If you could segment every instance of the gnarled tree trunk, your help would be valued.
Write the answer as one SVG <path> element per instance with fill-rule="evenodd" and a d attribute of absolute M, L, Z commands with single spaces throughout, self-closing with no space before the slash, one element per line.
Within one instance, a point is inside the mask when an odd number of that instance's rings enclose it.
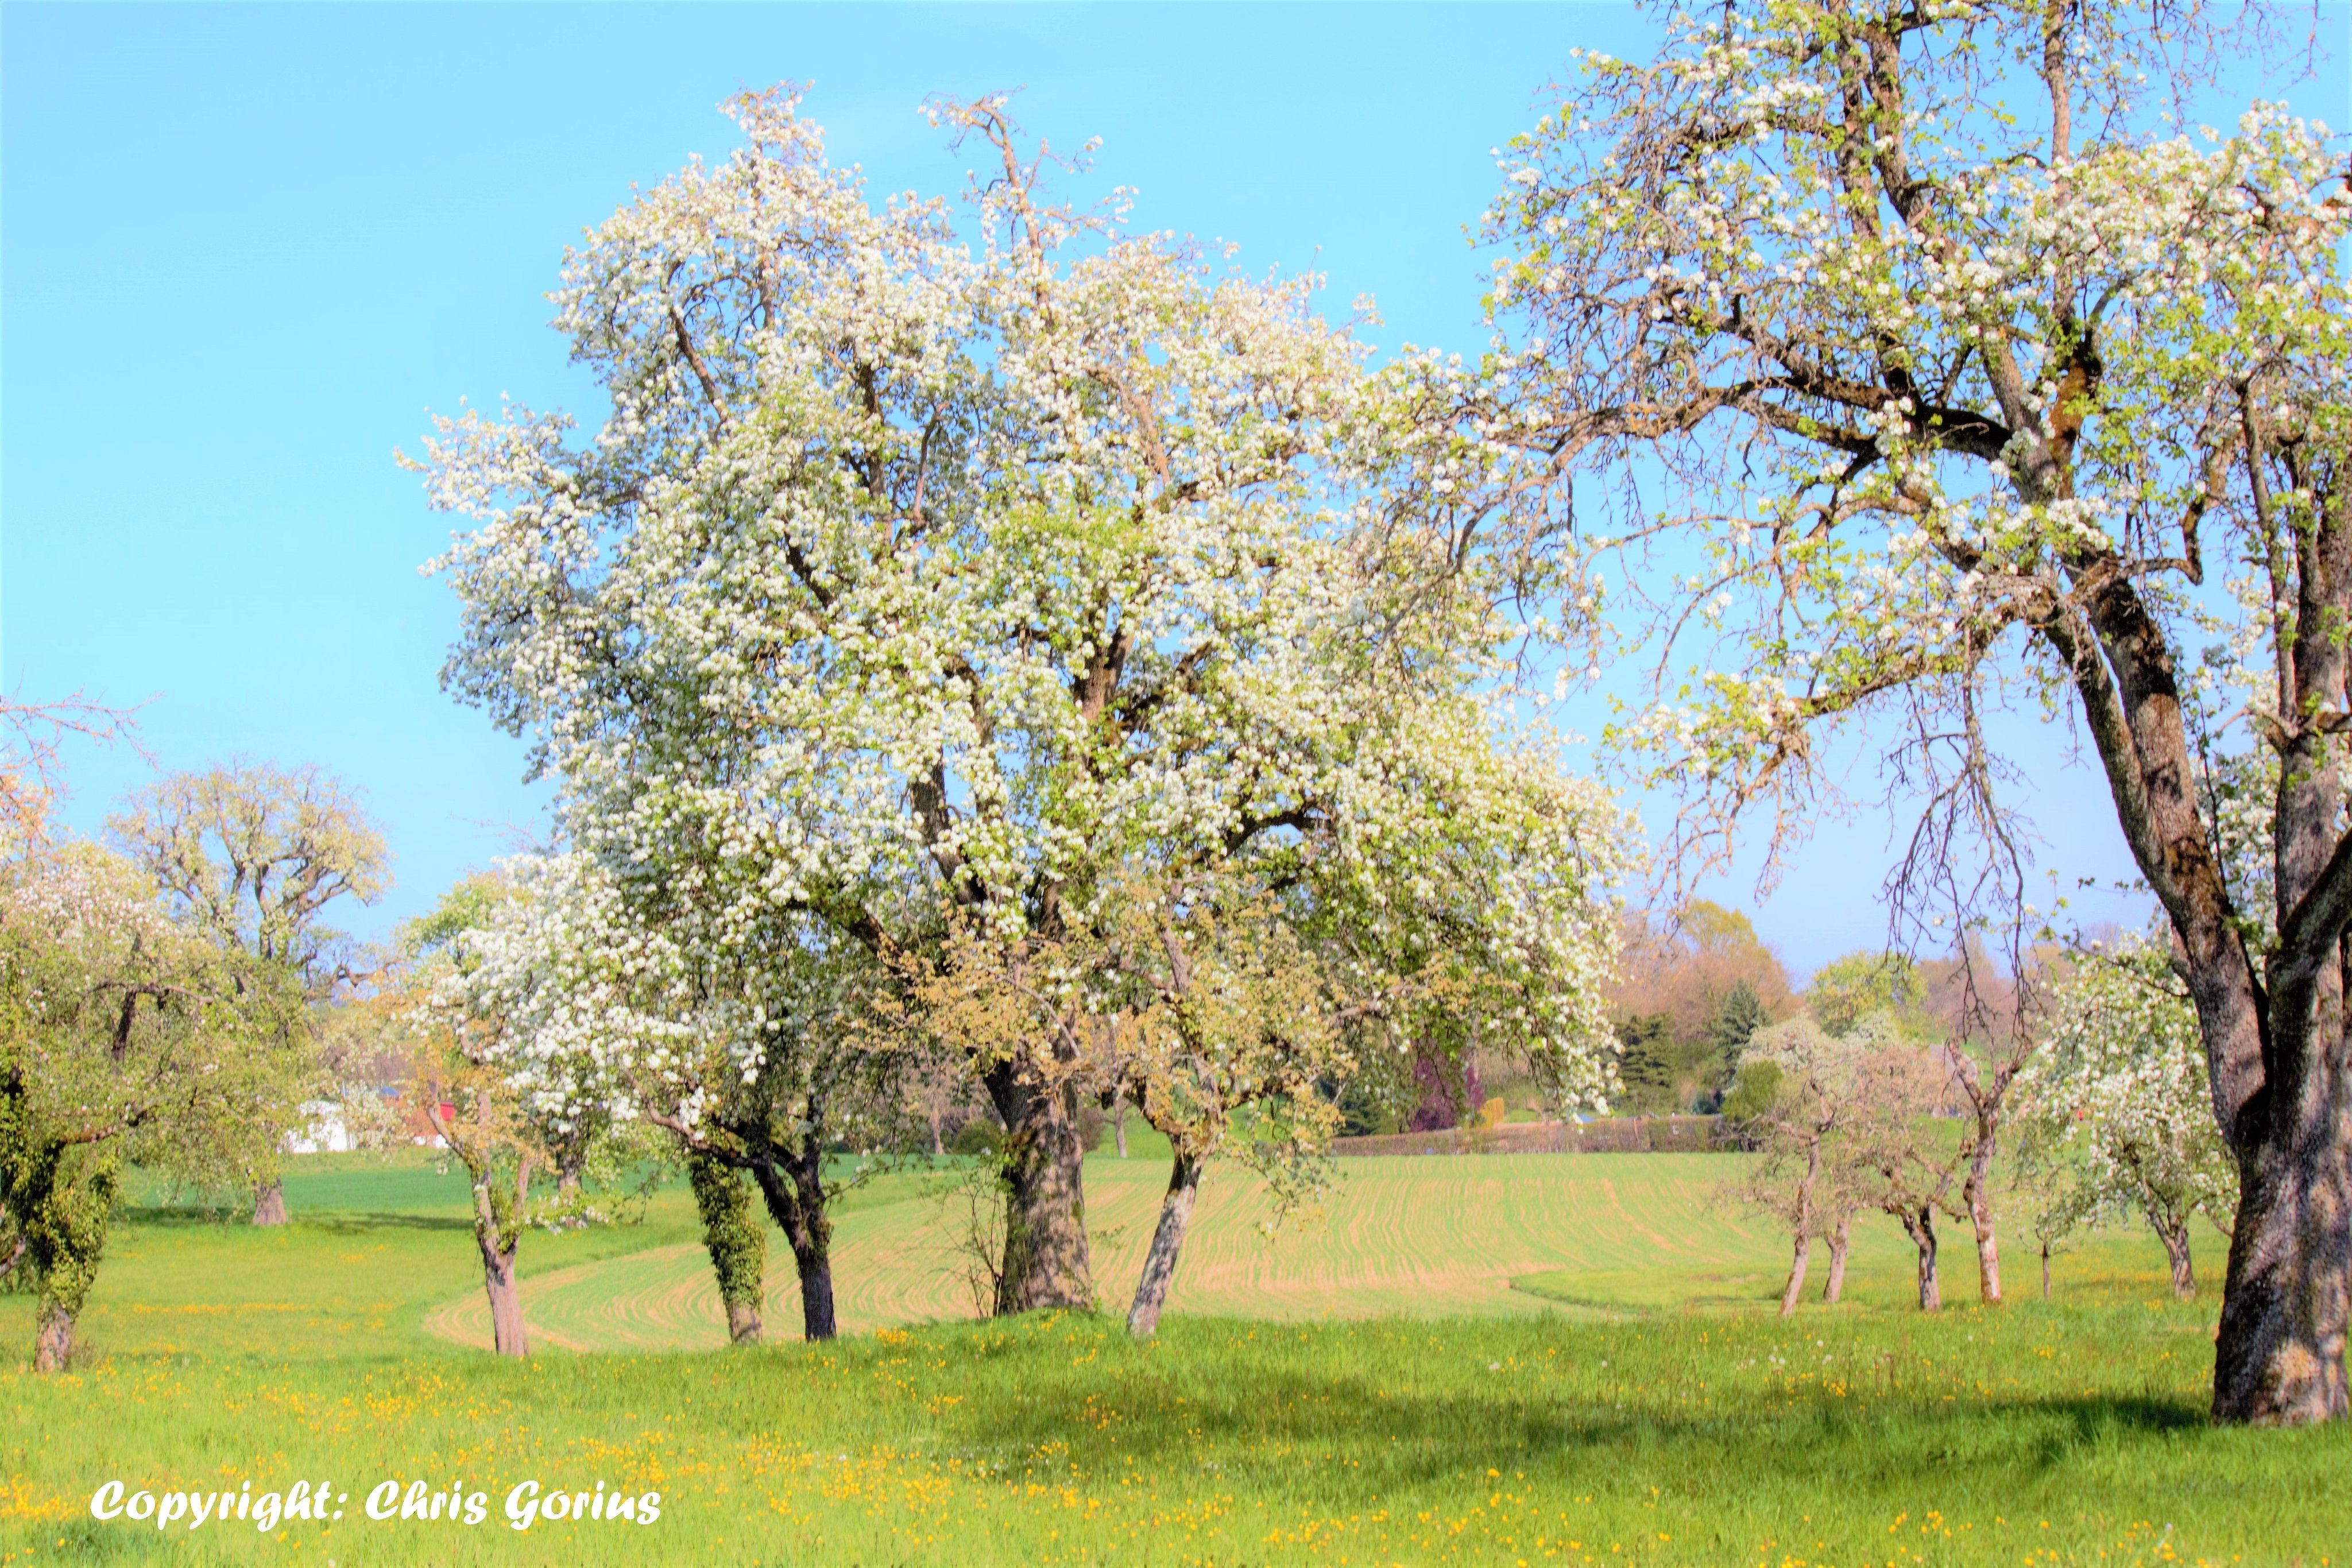
<path fill-rule="evenodd" d="M 1004 1252 L 993 1310 L 999 1316 L 1043 1308 L 1092 1310 L 1094 1303 L 1083 1191 L 1083 1147 L 1077 1132 L 1075 1092 L 1067 1086 L 1041 1089 L 1012 1061 L 991 1068 L 983 1081 L 1007 1130 L 1000 1158 L 1005 1191 Z"/>
<path fill-rule="evenodd" d="M 2352 1144 L 2352 1111 L 2346 1103 L 2341 1022 L 2332 1019 L 2327 1054 L 2336 1059 L 2298 1074 L 2273 1068 L 2278 1088 L 2301 1091 L 2272 1098 L 2267 1089 L 2249 1104 L 2242 1122 L 2255 1124 L 2238 1141 L 2242 1196 L 2230 1250 L 2222 1311 L 2217 1334 L 2214 1414 L 2218 1419 L 2268 1425 L 2298 1425 L 2344 1417 L 2348 1411 L 2345 1361 L 2348 1297 L 2352 1292 L 2352 1179 L 2344 1150 Z M 2293 1051 L 2274 1054 L 2294 1066 Z"/>
<path fill-rule="evenodd" d="M 1195 1202 L 1202 1170 L 1202 1161 L 1181 1146 L 1175 1153 L 1170 1181 L 1155 1232 L 1146 1258 L 1128 1322 L 1129 1332 L 1135 1338 L 1148 1338 L 1155 1333 Z"/>
<path fill-rule="evenodd" d="M 2186 1217 L 2168 1214 L 2151 1206 L 2147 1212 L 2152 1228 L 2167 1251 L 2173 1291 L 2177 1300 L 2194 1300 L 2196 1291 L 2189 1241 L 2189 1228 Z"/>
<path fill-rule="evenodd" d="M 1916 1249 L 1917 1289 L 1919 1305 L 1922 1311 L 1940 1311 L 1941 1301 L 1937 1254 L 1938 1243 L 1934 1226 L 1933 1206 L 1923 1202 L 1915 1208 L 1906 1207 L 1897 1211 L 1897 1217 Z"/>
<path fill-rule="evenodd" d="M 257 1186 L 251 1222 L 256 1227 L 270 1227 L 285 1225 L 289 1222 L 289 1211 L 284 1198 L 281 1179 L 272 1178 Z"/>
<path fill-rule="evenodd" d="M 804 1340 L 814 1342 L 835 1338 L 837 1328 L 829 1249 L 831 1231 L 823 1177 L 824 1152 L 814 1136 L 803 1137 L 798 1149 L 755 1145 L 750 1166 L 769 1210 L 793 1251 L 802 1296 Z"/>

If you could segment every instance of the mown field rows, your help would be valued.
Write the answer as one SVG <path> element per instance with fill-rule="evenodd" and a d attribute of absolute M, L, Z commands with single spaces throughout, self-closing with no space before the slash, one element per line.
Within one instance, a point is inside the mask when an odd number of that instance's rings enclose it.
<path fill-rule="evenodd" d="M 1268 1236 L 1276 1213 L 1265 1186 L 1241 1169 L 1223 1168 L 1204 1186 L 1169 1310 L 1285 1321 L 1408 1314 L 1522 1316 L 1554 1310 L 1556 1301 L 1513 1287 L 1525 1275 L 1598 1275 L 1586 1293 L 1605 1299 L 1640 1273 L 1646 1292 L 1739 1300 L 1770 1293 L 1785 1266 L 1784 1243 L 1766 1227 L 1724 1204 L 1717 1193 L 1737 1155 L 1497 1156 L 1349 1159 L 1318 1208 Z M 972 1317 L 971 1261 L 957 1241 L 967 1213 L 949 1178 L 896 1178 L 873 1201 L 845 1213 L 835 1238 L 836 1294 L 846 1333 Z M 551 1342 L 574 1350 L 708 1348 L 725 1343 L 724 1320 L 704 1252 L 688 1242 L 532 1274 L 523 1291 L 530 1324 Z M 1155 1221 L 1165 1171 L 1157 1160 L 1100 1156 L 1088 1162 L 1088 1215 L 1100 1289 L 1122 1305 Z M 487 1306 L 477 1291 L 442 1304 L 426 1320 L 431 1332 L 473 1344 L 489 1344 Z M 779 1332 L 797 1332 L 799 1293 L 789 1254 L 779 1246 L 771 1253 L 769 1322 Z M 1890 1225 L 1866 1226 L 1856 1260 L 1867 1271 L 1908 1254 Z"/>

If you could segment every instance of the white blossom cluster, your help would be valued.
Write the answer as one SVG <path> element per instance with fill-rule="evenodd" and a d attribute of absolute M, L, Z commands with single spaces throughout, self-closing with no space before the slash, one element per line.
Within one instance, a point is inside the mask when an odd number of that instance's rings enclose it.
<path fill-rule="evenodd" d="M 2021 1130 L 2040 1166 L 2055 1173 L 2063 1224 L 2090 1224 L 2154 1213 L 2185 1218 L 2200 1212 L 2226 1231 L 2238 1202 L 2238 1171 L 2217 1130 L 2198 1019 L 2160 945 L 2133 938 L 2106 952 L 2086 956 L 2056 988 L 2046 1045 L 2021 1076 Z"/>
<path fill-rule="evenodd" d="M 1099 921 L 1112 869 L 1288 855 L 1402 954 L 1448 947 L 1489 957 L 1512 1024 L 1567 1082 L 1599 1092 L 1615 925 L 1605 904 L 1627 854 L 1624 821 L 1605 794 L 1498 743 L 1473 688 L 1508 629 L 1477 600 L 1420 604 L 1399 569 L 1424 563 L 1393 525 L 1399 496 L 1440 494 L 1472 465 L 1450 434 L 1423 441 L 1402 378 L 1370 374 L 1357 344 L 1308 312 L 1307 281 L 1255 281 L 1219 271 L 1187 245 L 1050 203 L 992 99 L 940 111 L 1004 165 L 959 208 L 906 195 L 877 205 L 783 90 L 733 106 L 750 146 L 717 167 L 696 163 L 622 210 L 566 260 L 556 322 L 611 395 L 612 414 L 583 445 L 562 419 L 518 410 L 444 421 L 422 464 L 436 504 L 478 521 L 436 564 L 462 598 L 466 631 L 445 680 L 534 742 L 577 854 L 549 868 L 547 912 L 478 951 L 529 1019 L 535 1082 L 609 1082 L 614 1051 L 648 1064 L 722 1047 L 749 1073 L 778 1035 L 761 1010 L 831 942 L 914 949 L 935 938 L 950 904 L 1003 945 Z"/>

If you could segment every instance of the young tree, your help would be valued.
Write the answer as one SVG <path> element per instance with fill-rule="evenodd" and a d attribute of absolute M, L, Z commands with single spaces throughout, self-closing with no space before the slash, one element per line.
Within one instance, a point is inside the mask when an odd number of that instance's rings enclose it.
<path fill-rule="evenodd" d="M 1588 506 L 1583 550 L 1616 550 L 1661 613 L 1664 699 L 1612 736 L 1688 798 L 1672 848 L 1716 847 L 1754 809 L 1773 813 L 1776 848 L 1837 788 L 1823 760 L 1842 731 L 1884 716 L 1892 775 L 1928 807 L 1892 890 L 1898 921 L 2017 913 L 2024 852 L 1984 718 L 2013 693 L 2065 701 L 2092 742 L 2126 842 L 2167 916 L 2200 1022 L 2214 1111 L 2242 1175 L 2212 1390 L 2217 1419 L 2294 1424 L 2343 1416 L 2347 1293 L 2352 1293 L 2351 1082 L 2341 992 L 2352 876 L 2341 760 L 2352 528 L 2352 299 L 2344 265 L 2352 206 L 2343 141 L 2276 104 L 2252 107 L 2230 136 L 2188 136 L 2169 121 L 2221 40 L 2196 3 L 1938 5 L 1807 4 L 1676 17 L 1651 64 L 1586 57 L 1586 79 L 1508 155 L 1510 192 L 1496 207 L 1498 317 L 1519 338 L 1493 393 L 1530 459 L 1526 486 L 1640 457 L 1680 487 L 1613 536 Z M 2252 745 L 2277 763 L 2262 824 L 2267 886 L 2233 879 L 2201 757 L 2232 749 L 2212 687 L 2233 666 L 2248 674 Z M 2225 592 L 2206 585 L 2209 560 L 2235 579 Z"/>
<path fill-rule="evenodd" d="M 586 1094 L 551 1081 L 582 1063 L 549 1049 L 551 1014 L 560 1018 L 572 998 L 559 978 L 561 963 L 579 952 L 551 933 L 562 917 L 526 879 L 480 874 L 461 883 L 404 936 L 418 957 L 406 979 L 415 1043 L 410 1088 L 441 1144 L 470 1177 L 475 1232 L 498 1354 L 526 1357 L 529 1337 L 520 1298 L 516 1260 L 525 1232 L 608 1218 L 593 1196 L 594 1189 L 618 1184 L 633 1157 L 646 1152 L 614 1138 L 611 1123 L 582 1114 Z M 560 1183 L 558 1170 L 576 1158 L 583 1179 Z"/>
<path fill-rule="evenodd" d="M 878 210 L 782 89 L 730 107 L 751 144 L 719 167 L 694 166 L 625 208 L 568 259 L 557 320 L 614 403 L 597 440 L 575 447 L 562 421 L 523 413 L 445 422 L 424 464 L 436 503 L 481 521 L 440 564 L 463 600 L 466 634 L 446 672 L 452 689 L 535 739 L 576 847 L 646 882 L 685 888 L 715 874 L 743 928 L 808 917 L 881 960 L 935 954 L 950 930 L 976 930 L 1003 952 L 1059 946 L 1087 927 L 1112 868 L 1247 853 L 1318 829 L 1356 860 L 1423 806 L 1391 779 L 1380 715 L 1412 716 L 1423 747 L 1489 742 L 1469 697 L 1501 635 L 1487 605 L 1409 591 L 1421 554 L 1376 528 L 1398 505 L 1379 482 L 1414 427 L 1362 370 L 1359 347 L 1310 315 L 1307 282 L 1262 283 L 1224 273 L 1192 247 L 1053 203 L 998 99 L 937 106 L 940 118 L 988 155 L 959 230 L 947 205 L 904 198 Z M 1007 1130 L 1002 1166 L 1008 1207 L 1001 1311 L 1092 1303 L 1076 1110 L 1094 1080 L 1081 1032 L 1047 1026 L 971 1063 Z"/>
<path fill-rule="evenodd" d="M 1763 1156 L 1737 1188 L 1742 1201 L 1786 1225 L 1792 1239 L 1792 1263 L 1780 1302 L 1780 1315 L 1792 1315 L 1804 1287 L 1814 1241 L 1826 1235 L 1833 1249 L 1827 1299 L 1833 1301 L 1842 1291 L 1844 1259 L 1854 1208 L 1849 1179 L 1832 1139 L 1857 1113 L 1855 1085 L 1867 1043 L 1830 1035 L 1806 1017 L 1759 1030 L 1750 1042 L 1726 1113 Z"/>
<path fill-rule="evenodd" d="M 74 1324 L 102 1259 L 121 1169 L 131 1161 L 202 1185 L 240 1167 L 278 1125 L 268 1111 L 302 1000 L 279 972 L 262 968 L 173 922 L 138 868 L 89 845 L 68 845 L 0 864 L 0 1213 L 6 1220 L 5 1271 L 30 1281 L 38 1291 L 34 1368 L 47 1373 L 64 1366 L 72 1353 Z"/>
<path fill-rule="evenodd" d="M 2124 1214 L 2143 1215 L 2166 1248 L 2175 1295 L 2187 1300 L 2196 1293 L 2189 1241 L 2191 1222 L 2201 1214 L 2226 1236 L 2238 1203 L 2238 1173 L 2212 1121 L 2195 1013 L 2161 946 L 2130 940 L 2111 951 L 2083 955 L 2056 988 L 2046 1051 L 2025 1082 L 2027 1145 L 2034 1172 L 2052 1188 L 2054 1233 Z"/>
<path fill-rule="evenodd" d="M 107 825 L 115 841 L 163 888 L 189 922 L 266 967 L 288 970 L 319 1000 L 332 985 L 344 938 L 319 918 L 340 897 L 372 905 L 389 885 L 389 853 L 381 831 L 341 783 L 312 766 L 289 771 L 242 760 L 198 773 L 171 775 L 131 795 Z M 289 1082 L 276 1113 L 280 1140 L 261 1145 L 246 1182 L 254 1193 L 253 1224 L 276 1226 L 288 1220 L 279 1173 L 283 1138 L 299 1129 L 299 1105 L 331 1086 L 322 1070 Z"/>

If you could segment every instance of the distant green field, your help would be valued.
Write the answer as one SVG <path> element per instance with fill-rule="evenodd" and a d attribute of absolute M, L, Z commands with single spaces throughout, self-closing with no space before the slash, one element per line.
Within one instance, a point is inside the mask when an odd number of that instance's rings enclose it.
<path fill-rule="evenodd" d="M 1778 1320 L 1779 1240 L 1719 1207 L 1713 1194 L 1735 1156 L 1567 1155 L 1348 1162 L 1318 1224 L 1265 1239 L 1263 1198 L 1234 1172 L 1215 1172 L 1160 1341 L 1131 1345 L 1112 1313 L 891 1329 L 884 1323 L 969 1316 L 926 1177 L 888 1176 L 851 1195 L 839 1234 L 847 1340 L 742 1351 L 648 1348 L 716 1343 L 718 1322 L 683 1193 L 657 1194 L 638 1224 L 528 1240 L 523 1257 L 539 1354 L 518 1365 L 463 1345 L 479 1292 L 459 1181 L 420 1166 L 322 1158 L 289 1181 L 298 1223 L 271 1233 L 152 1208 L 127 1213 L 85 1329 L 89 1355 L 63 1377 L 24 1374 L 30 1302 L 0 1298 L 10 1363 L 0 1437 L 0 1565 L 31 1562 L 919 1564 L 2278 1563 L 2352 1563 L 2345 1501 L 2352 1434 L 2214 1431 L 2201 1421 L 2212 1306 L 2171 1302 L 2153 1243 L 2119 1235 L 2060 1259 L 2056 1301 L 2041 1303 L 2032 1257 L 2013 1258 L 2011 1307 L 1980 1311 L 1957 1242 L 1946 1314 L 1909 1311 L 1907 1252 L 1878 1231 L 1859 1245 L 1853 1301 Z M 278 1491 L 298 1478 L 329 1482 L 345 1518 L 170 1530 L 89 1517 L 93 1490 Z M 1089 1162 L 1090 1205 L 1105 1293 L 1123 1295 L 1162 1172 L 1141 1154 Z M 551 1489 L 663 1493 L 661 1521 L 507 1524 L 505 1497 L 528 1479 Z M 483 1493 L 483 1525 L 361 1518 L 367 1487 L 418 1479 Z M 767 1316 L 779 1342 L 796 1329 L 796 1302 L 779 1290 Z"/>

